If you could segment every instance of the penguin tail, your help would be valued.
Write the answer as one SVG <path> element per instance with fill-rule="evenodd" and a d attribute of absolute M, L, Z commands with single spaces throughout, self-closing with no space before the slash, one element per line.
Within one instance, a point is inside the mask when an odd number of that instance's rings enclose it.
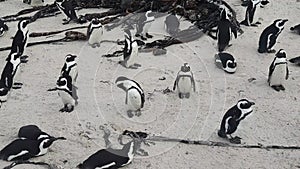
<path fill-rule="evenodd" d="M 262 48 L 258 48 L 258 52 L 261 53 L 265 53 L 267 51 L 260 49 Z"/>
<path fill-rule="evenodd" d="M 218 130 L 218 133 L 217 133 L 219 137 L 224 138 L 226 138 L 227 137 L 225 132 L 220 130 Z"/>
<path fill-rule="evenodd" d="M 250 26 L 247 22 L 248 21 L 244 20 L 240 22 L 241 25 Z"/>

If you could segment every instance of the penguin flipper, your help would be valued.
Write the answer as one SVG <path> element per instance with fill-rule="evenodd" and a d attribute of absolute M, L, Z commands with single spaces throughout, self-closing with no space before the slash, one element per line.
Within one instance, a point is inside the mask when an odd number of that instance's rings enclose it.
<path fill-rule="evenodd" d="M 287 64 L 286 67 L 286 81 L 289 77 L 289 70 Z"/>

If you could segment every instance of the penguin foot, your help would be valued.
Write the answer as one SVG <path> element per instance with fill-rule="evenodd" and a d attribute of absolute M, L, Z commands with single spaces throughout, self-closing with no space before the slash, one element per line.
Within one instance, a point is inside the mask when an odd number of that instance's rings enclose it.
<path fill-rule="evenodd" d="M 266 52 L 269 53 L 275 53 L 277 51 L 274 49 L 270 49 Z"/>
<path fill-rule="evenodd" d="M 135 112 L 135 115 L 139 117 L 140 115 L 141 117 L 141 111 L 139 110 Z"/>
<path fill-rule="evenodd" d="M 141 36 L 141 39 L 145 41 L 148 39 L 143 36 Z"/>
<path fill-rule="evenodd" d="M 278 92 L 282 89 L 278 86 L 271 86 L 272 88 Z"/>
<path fill-rule="evenodd" d="M 21 64 L 22 63 L 27 63 L 29 61 L 27 60 L 29 56 L 28 55 L 24 55 L 20 57 Z"/>
<path fill-rule="evenodd" d="M 223 138 L 227 138 L 226 134 L 224 133 L 226 132 L 222 132 L 220 129 L 217 134 L 218 134 L 219 137 Z"/>
<path fill-rule="evenodd" d="M 241 138 L 237 136 L 229 139 L 230 143 L 237 144 L 241 144 Z"/>
<path fill-rule="evenodd" d="M 259 26 L 255 23 L 256 24 L 251 24 L 252 27 L 257 27 Z"/>
<path fill-rule="evenodd" d="M 146 34 L 145 36 L 148 38 L 153 38 L 153 35 L 151 35 L 147 33 Z"/>
<path fill-rule="evenodd" d="M 96 48 L 97 46 L 97 44 L 92 44 L 91 46 L 92 48 Z"/>
<path fill-rule="evenodd" d="M 262 23 L 258 21 L 254 24 L 259 25 Z"/>
<path fill-rule="evenodd" d="M 279 89 L 285 91 L 285 87 L 282 85 L 278 86 Z"/>
<path fill-rule="evenodd" d="M 185 96 L 185 98 L 190 98 L 190 93 L 186 93 Z"/>
<path fill-rule="evenodd" d="M 129 118 L 131 118 L 135 115 L 131 112 L 133 111 L 128 110 L 130 111 L 127 111 L 127 114 Z"/>
<path fill-rule="evenodd" d="M 184 98 L 184 95 L 182 93 L 178 93 L 179 98 L 182 99 Z"/>
<path fill-rule="evenodd" d="M 135 37 L 140 37 L 142 35 L 138 34 L 135 34 Z"/>
<path fill-rule="evenodd" d="M 66 107 L 62 108 L 58 111 L 62 112 L 65 112 L 66 108 L 64 108 Z"/>
<path fill-rule="evenodd" d="M 21 83 L 14 83 L 12 87 L 12 89 L 16 89 L 14 90 L 18 89 L 21 89 L 23 84 Z"/>
<path fill-rule="evenodd" d="M 67 106 L 65 110 L 65 112 L 68 112 L 69 113 L 73 111 L 74 110 L 74 106 L 72 104 L 71 106 Z"/>

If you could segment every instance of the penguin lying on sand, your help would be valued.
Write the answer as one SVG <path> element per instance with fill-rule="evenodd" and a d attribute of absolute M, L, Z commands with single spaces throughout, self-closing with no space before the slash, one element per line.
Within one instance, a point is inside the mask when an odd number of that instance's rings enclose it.
<path fill-rule="evenodd" d="M 231 135 L 232 134 L 237 130 L 237 128 L 242 120 L 244 120 L 246 117 L 247 116 L 253 112 L 252 106 L 256 104 L 255 103 L 247 100 L 248 99 L 242 99 L 238 101 L 236 105 L 232 107 L 227 111 L 223 117 L 220 127 L 220 129 L 218 132 L 218 136 L 224 138 L 228 138 L 229 135 L 229 140 L 231 143 L 240 144 L 241 142 L 241 138 L 236 136 L 236 137 L 233 138 Z"/>
<path fill-rule="evenodd" d="M 23 126 L 19 129 L 18 133 L 18 137 L 22 139 L 39 140 L 45 138 L 53 138 L 55 137 L 51 136 L 48 134 L 42 131 L 38 126 L 34 125 L 25 125 L 27 126 Z M 57 139 L 62 140 L 67 140 L 63 137 L 57 137 Z"/>
<path fill-rule="evenodd" d="M 300 35 L 300 24 L 296 25 L 290 28 L 290 30 Z"/>
<path fill-rule="evenodd" d="M 190 93 L 193 87 L 194 93 L 196 90 L 195 85 L 195 81 L 193 75 L 193 74 L 189 65 L 187 64 L 189 63 L 185 63 L 183 64 L 185 65 L 181 66 L 181 70 L 177 73 L 177 75 L 176 79 L 174 83 L 173 90 L 175 90 L 177 86 L 178 94 L 179 98 L 181 99 L 185 98 L 189 98 L 190 97 Z"/>
<path fill-rule="evenodd" d="M 230 54 L 229 53 L 221 52 L 223 53 L 219 53 L 215 55 L 215 62 L 217 67 L 224 70 L 225 72 L 230 73 L 230 74 L 235 73 L 237 65 L 235 58 Z"/>

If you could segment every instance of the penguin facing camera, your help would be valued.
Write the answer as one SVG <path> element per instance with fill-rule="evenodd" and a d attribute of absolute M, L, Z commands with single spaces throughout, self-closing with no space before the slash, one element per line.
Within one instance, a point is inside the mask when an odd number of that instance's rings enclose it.
<path fill-rule="evenodd" d="M 252 110 L 252 106 L 256 104 L 246 99 L 242 99 L 238 101 L 237 104 L 230 108 L 225 114 L 222 119 L 219 131 L 218 132 L 218 136 L 224 138 L 229 139 L 230 142 L 236 144 L 240 144 L 241 142 L 241 138 L 237 136 L 236 137 L 232 137 L 231 134 L 233 134 L 237 129 L 241 121 L 245 119 L 248 115 L 252 113 L 253 109 Z"/>
<path fill-rule="evenodd" d="M 128 107 L 128 109 L 127 113 L 130 118 L 134 116 L 134 112 L 136 116 L 140 116 L 141 114 L 141 110 L 144 106 L 145 98 L 144 92 L 140 85 L 137 82 L 126 77 L 121 76 L 117 78 L 115 82 L 119 88 L 123 89 L 126 93 L 126 96 L 125 103 Z"/>
<path fill-rule="evenodd" d="M 283 90 L 284 92 L 285 88 L 283 85 L 285 80 L 287 80 L 289 76 L 289 72 L 287 63 L 286 52 L 282 49 L 280 49 L 276 54 L 274 59 L 269 68 L 268 84 L 275 90 L 278 91 Z"/>
<path fill-rule="evenodd" d="M 127 68 L 136 69 L 140 67 L 141 67 L 141 65 L 136 63 L 135 62 L 138 56 L 138 45 L 137 41 L 132 38 L 130 30 L 126 29 L 124 32 L 125 40 L 125 44 L 123 50 L 123 61 L 120 62 L 120 64 Z"/>
<path fill-rule="evenodd" d="M 299 35 L 300 35 L 300 24 L 296 25 L 290 28 L 290 30 L 294 32 Z"/>
<path fill-rule="evenodd" d="M 76 23 L 78 22 L 78 18 L 76 13 L 75 10 L 74 4 L 73 4 L 72 0 L 55 0 L 55 3 L 60 11 L 64 14 L 65 18 L 64 20 L 63 18 L 63 24 L 67 24 L 71 22 L 72 21 L 76 22 Z"/>
<path fill-rule="evenodd" d="M 48 134 L 41 130 L 38 126 L 34 125 L 27 125 L 25 126 L 20 127 L 19 131 L 18 132 L 18 137 L 22 139 L 37 140 L 39 140 L 45 138 L 56 138 Z M 58 137 L 55 139 L 62 140 L 66 140 L 66 138 L 62 137 Z"/>
<path fill-rule="evenodd" d="M 4 35 L 8 30 L 9 28 L 8 27 L 2 19 L 0 17 L 0 37 Z"/>
<path fill-rule="evenodd" d="M 290 62 L 299 66 L 300 66 L 300 56 L 293 58 L 289 60 Z"/>
<path fill-rule="evenodd" d="M 217 67 L 223 70 L 228 73 L 232 74 L 235 73 L 237 65 L 235 58 L 230 54 L 228 53 L 222 52 L 215 55 L 215 63 Z"/>
<path fill-rule="evenodd" d="M 177 76 L 173 86 L 173 90 L 175 90 L 177 86 L 178 94 L 179 98 L 181 99 L 185 98 L 189 98 L 190 97 L 190 93 L 192 89 L 192 87 L 194 92 L 196 91 L 195 82 L 193 75 L 193 74 L 189 65 L 187 64 L 189 63 L 185 63 L 183 64 L 185 65 L 181 66 L 181 70 L 177 73 Z"/>
<path fill-rule="evenodd" d="M 289 20 L 286 19 L 277 19 L 269 26 L 265 28 L 260 36 L 259 40 L 259 44 L 258 51 L 260 53 L 274 53 L 277 51 L 271 48 L 273 48 L 273 47 L 276 43 L 278 37 L 284 28 L 284 24 Z"/>
<path fill-rule="evenodd" d="M 237 37 L 237 30 L 235 26 L 233 25 L 229 19 L 229 14 L 227 13 L 225 8 L 221 8 L 220 19 L 218 23 L 217 32 L 218 47 L 218 51 L 220 52 L 224 51 L 227 47 L 231 46 L 229 43 L 231 39 L 232 35 L 233 34 L 236 39 Z"/>
<path fill-rule="evenodd" d="M 97 18 L 93 18 L 90 23 L 88 27 L 87 34 L 88 41 L 89 45 L 90 45 L 94 48 L 96 47 L 100 47 L 101 39 L 102 41 L 103 31 L 103 27 L 99 19 Z"/>
<path fill-rule="evenodd" d="M 77 63 L 76 60 L 77 56 L 72 54 L 67 54 L 65 57 L 65 62 L 63 68 L 61 70 L 61 75 L 60 73 L 61 77 L 64 73 L 65 74 L 70 76 L 72 80 L 72 84 L 75 86 L 77 81 L 78 75 Z"/>
<path fill-rule="evenodd" d="M 261 3 L 261 4 L 265 4 L 269 3 L 267 0 L 267 2 L 259 0 L 249 0 L 247 6 L 245 17 L 245 18 L 240 24 L 247 26 L 257 26 L 257 25 L 262 23 L 259 22 L 253 23 L 253 21 L 257 5 Z"/>
<path fill-rule="evenodd" d="M 145 13 L 141 14 L 141 15 L 138 21 L 137 20 L 136 29 L 137 31 L 135 36 L 138 37 L 139 37 L 143 40 L 147 40 L 147 38 L 152 38 L 153 36 L 148 33 L 148 31 L 151 26 L 152 22 L 154 22 L 155 18 L 154 16 L 154 12 L 153 12 L 150 10 Z"/>

